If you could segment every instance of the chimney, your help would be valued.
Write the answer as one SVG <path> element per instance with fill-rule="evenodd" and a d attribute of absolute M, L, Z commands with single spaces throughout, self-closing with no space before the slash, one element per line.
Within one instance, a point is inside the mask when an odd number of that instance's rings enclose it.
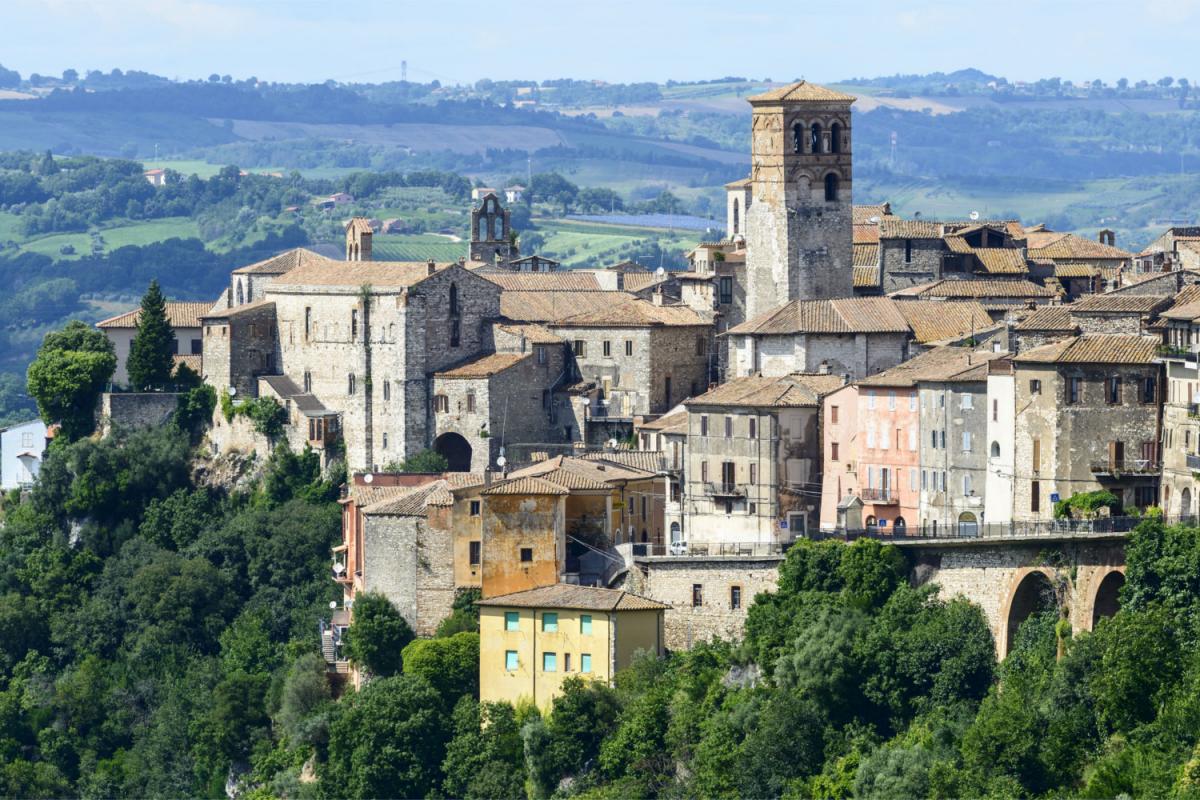
<path fill-rule="evenodd" d="M 652 292 L 652 303 L 657 306 L 663 306 L 665 297 L 663 291 L 660 287 Z"/>
<path fill-rule="evenodd" d="M 625 286 L 624 285 L 624 271 L 617 271 L 616 276 L 616 291 L 624 291 Z"/>
<path fill-rule="evenodd" d="M 427 275 L 433 275 L 436 271 L 436 265 L 434 259 L 429 259 L 427 263 Z"/>
<path fill-rule="evenodd" d="M 822 361 L 818 366 L 817 374 L 822 375 L 829 375 L 831 370 L 829 363 L 826 361 Z"/>

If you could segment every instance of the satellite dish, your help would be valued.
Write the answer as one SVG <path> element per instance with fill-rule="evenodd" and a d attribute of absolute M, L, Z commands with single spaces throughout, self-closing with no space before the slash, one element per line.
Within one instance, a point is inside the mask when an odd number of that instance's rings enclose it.
<path fill-rule="evenodd" d="M 496 462 L 499 467 L 503 467 L 507 464 L 507 459 L 503 456 L 499 456 Z"/>
<path fill-rule="evenodd" d="M 880 216 L 876 215 L 869 218 L 869 222 L 872 224 L 879 224 L 880 220 Z"/>
<path fill-rule="evenodd" d="M 364 475 L 363 479 L 364 483 L 369 484 L 373 483 L 373 473 L 368 472 Z"/>
<path fill-rule="evenodd" d="M 330 610 L 336 610 L 337 606 L 337 602 L 335 599 L 334 601 L 330 601 L 329 606 Z"/>
<path fill-rule="evenodd" d="M 618 443 L 615 438 L 611 438 L 606 442 L 607 446 L 611 449 L 615 449 Z"/>
<path fill-rule="evenodd" d="M 231 397 L 237 396 L 237 388 L 234 386 L 229 386 L 227 390 L 227 394 Z"/>
<path fill-rule="evenodd" d="M 501 446 L 499 449 L 499 455 L 502 457 L 506 455 L 506 451 L 505 447 Z"/>
<path fill-rule="evenodd" d="M 590 399 L 585 397 L 581 400 L 581 404 L 586 407 L 589 406 L 591 402 Z"/>
<path fill-rule="evenodd" d="M 977 221 L 980 217 L 979 211 L 973 211 L 968 215 L 972 221 Z"/>
<path fill-rule="evenodd" d="M 655 270 L 655 274 L 660 278 L 665 275 L 665 269 L 660 266 Z"/>

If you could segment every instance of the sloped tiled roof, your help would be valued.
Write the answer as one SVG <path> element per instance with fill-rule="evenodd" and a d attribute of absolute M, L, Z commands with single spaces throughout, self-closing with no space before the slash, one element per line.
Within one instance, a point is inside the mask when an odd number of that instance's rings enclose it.
<path fill-rule="evenodd" d="M 275 306 L 275 300 L 262 299 L 257 301 L 227 308 L 218 308 L 214 306 L 204 313 L 201 319 L 214 318 L 231 318 L 245 314 L 269 309 L 273 310 Z"/>
<path fill-rule="evenodd" d="M 783 407 L 818 407 L 822 397 L 845 384 L 844 377 L 837 375 L 797 374 L 769 377 L 757 375 L 735 378 L 685 402 L 685 406 L 720 406 L 774 408 Z"/>
<path fill-rule="evenodd" d="M 166 302 L 166 314 L 169 325 L 173 328 L 197 328 L 201 326 L 200 318 L 207 313 L 211 306 L 205 302 Z M 137 308 L 124 313 L 96 323 L 96 327 L 104 329 L 136 328 L 140 318 L 141 309 Z"/>
<path fill-rule="evenodd" d="M 881 239 L 939 239 L 943 237 L 942 223 L 930 221 L 903 219 L 896 217 L 884 217 L 879 224 L 879 234 Z"/>
<path fill-rule="evenodd" d="M 1007 353 L 974 350 L 964 347 L 944 346 L 932 349 L 892 368 L 858 381 L 859 386 L 910 387 L 921 381 L 981 380 L 987 376 L 977 373 L 978 368 L 995 359 L 1008 357 Z"/>
<path fill-rule="evenodd" d="M 1028 272 L 1028 266 L 1020 250 L 1013 248 L 975 248 L 973 253 L 988 274 L 1024 274 Z"/>
<path fill-rule="evenodd" d="M 582 271 L 565 270 L 545 273 L 502 271 L 476 273 L 507 291 L 597 291 L 602 288 L 593 273 Z"/>
<path fill-rule="evenodd" d="M 852 225 L 852 240 L 854 244 L 877 244 L 879 241 L 879 226 L 876 224 L 856 224 Z"/>
<path fill-rule="evenodd" d="M 620 291 L 598 291 L 594 292 L 572 291 L 506 291 L 501 294 L 500 302 L 502 315 L 511 320 L 521 322 L 556 322 L 567 317 L 589 311 L 608 308 L 614 305 L 634 301 L 635 295 Z"/>
<path fill-rule="evenodd" d="M 659 305 L 637 297 L 627 302 L 593 309 L 559 319 L 556 325 L 585 327 L 600 326 L 627 327 L 676 326 L 701 326 L 710 324 L 694 310 L 684 305 Z"/>
<path fill-rule="evenodd" d="M 906 321 L 896 308 L 896 304 L 888 298 L 850 298 L 833 300 L 792 301 L 730 329 L 729 334 L 854 333 L 907 333 L 909 329 Z"/>
<path fill-rule="evenodd" d="M 359 286 L 367 284 L 377 288 L 411 287 L 430 277 L 429 262 L 371 261 L 342 261 L 331 259 L 312 260 L 305 262 L 275 279 L 273 286 Z M 435 272 L 457 266 L 453 264 L 441 264 L 434 267 Z"/>
<path fill-rule="evenodd" d="M 1170 296 L 1121 293 L 1122 294 L 1101 294 L 1089 295 L 1070 305 L 1071 313 L 1127 313 L 1150 314 L 1171 304 Z"/>
<path fill-rule="evenodd" d="M 1054 277 L 1062 279 L 1073 278 L 1090 278 L 1098 275 L 1098 270 L 1096 266 L 1089 262 L 1085 262 L 1061 260 L 1052 261 L 1053 265 Z"/>
<path fill-rule="evenodd" d="M 685 432 L 687 423 L 687 414 L 686 410 L 681 410 L 666 414 L 650 422 L 643 423 L 640 427 L 643 430 L 647 430 L 663 432 Z"/>
<path fill-rule="evenodd" d="M 1152 337 L 1104 334 L 1090 334 L 1071 338 L 1032 349 L 1014 357 L 1015 361 L 1038 363 L 1146 364 L 1155 362 L 1160 341 Z"/>
<path fill-rule="evenodd" d="M 1069 307 L 1057 305 L 1053 306 L 1044 306 L 1031 311 L 1013 327 L 1015 331 L 1060 331 L 1067 332 L 1077 330 L 1077 325 L 1071 315 Z"/>
<path fill-rule="evenodd" d="M 508 369 L 532 357 L 529 353 L 492 353 L 453 368 L 436 373 L 435 377 L 443 379 L 469 379 L 486 378 Z"/>
<path fill-rule="evenodd" d="M 329 259 L 311 250 L 304 248 L 297 248 L 283 252 L 270 258 L 233 270 L 232 274 L 280 275 L 308 263 L 329 261 Z"/>
<path fill-rule="evenodd" d="M 977 302 L 965 301 L 917 300 L 897 303 L 897 307 L 908 323 L 917 342 L 935 342 L 984 330 L 992 327 L 994 323 L 983 306 Z"/>
<path fill-rule="evenodd" d="M 1057 296 L 1054 291 L 1027 280 L 987 279 L 967 280 L 942 279 L 925 284 L 906 288 L 892 293 L 890 297 L 953 297 L 983 299 L 988 298 L 1048 298 Z"/>
<path fill-rule="evenodd" d="M 854 244 L 852 247 L 853 267 L 877 267 L 879 264 L 879 244 Z"/>
<path fill-rule="evenodd" d="M 855 226 L 869 225 L 873 228 L 879 223 L 870 221 L 877 217 L 880 221 L 885 217 L 892 216 L 891 204 L 886 202 L 881 204 L 857 205 L 852 206 L 852 221 Z"/>
<path fill-rule="evenodd" d="M 660 610 L 668 608 L 666 604 L 621 590 L 571 584 L 556 584 L 515 593 L 497 596 L 477 601 L 477 605 L 523 608 L 560 608 L 603 611 L 625 611 Z"/>
<path fill-rule="evenodd" d="M 1027 234 L 1027 245 L 1030 257 L 1077 259 L 1131 259 L 1133 254 L 1119 248 L 1104 244 L 1098 241 L 1073 234 L 1047 231 L 1034 231 Z"/>
<path fill-rule="evenodd" d="M 856 263 L 853 267 L 852 280 L 852 284 L 854 288 L 876 288 L 880 286 L 880 267 L 876 265 L 861 266 Z"/>
<path fill-rule="evenodd" d="M 512 472 L 510 477 L 540 477 L 555 483 L 574 489 L 608 489 L 610 482 L 642 479 L 654 476 L 655 470 L 644 471 L 628 465 L 606 464 L 575 457 L 563 456 L 556 456 Z"/>
<path fill-rule="evenodd" d="M 1200 317 L 1200 302 L 1191 302 L 1189 303 L 1179 304 L 1161 313 L 1161 317 L 1166 319 L 1188 321 L 1197 321 Z"/>
<path fill-rule="evenodd" d="M 570 493 L 568 488 L 537 477 L 521 477 L 496 483 L 491 488 L 483 490 L 482 494 L 489 495 L 566 495 Z"/>
<path fill-rule="evenodd" d="M 752 103 L 791 102 L 852 102 L 858 98 L 842 93 L 802 80 L 794 83 L 772 89 L 756 95 L 749 96 L 747 100 Z"/>
<path fill-rule="evenodd" d="M 528 323 L 530 324 L 502 324 L 497 327 L 504 332 L 516 336 L 524 336 L 527 342 L 534 344 L 561 344 L 565 339 L 540 324 Z"/>
<path fill-rule="evenodd" d="M 450 505 L 454 501 L 446 480 L 436 480 L 416 487 L 408 487 L 407 491 L 377 501 L 363 507 L 362 512 L 367 515 L 410 516 L 425 516 L 427 505 Z"/>
<path fill-rule="evenodd" d="M 658 276 L 656 272 L 629 272 L 624 275 L 623 282 L 625 291 L 634 292 L 641 291 L 645 289 L 667 281 L 676 276 L 667 271 L 662 277 Z"/>

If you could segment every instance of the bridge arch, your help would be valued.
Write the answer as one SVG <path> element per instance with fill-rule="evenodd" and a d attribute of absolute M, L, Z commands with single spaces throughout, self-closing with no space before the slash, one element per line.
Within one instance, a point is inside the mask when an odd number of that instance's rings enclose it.
<path fill-rule="evenodd" d="M 437 437 L 434 443 L 434 450 L 445 458 L 448 463 L 448 471 L 455 472 L 469 472 L 471 468 L 472 456 L 472 448 L 466 439 L 458 433 L 452 432 L 446 432 Z"/>
<path fill-rule="evenodd" d="M 1119 593 L 1126 581 L 1124 571 L 1115 569 L 1106 574 L 1098 584 L 1090 604 L 1090 622 L 1093 630 L 1101 618 L 1112 616 L 1116 613 L 1120 606 Z"/>
<path fill-rule="evenodd" d="M 1035 568 L 1027 568 L 1016 575 L 1003 610 L 1000 632 L 1002 639 L 997 649 L 1001 657 L 1006 657 L 1011 650 L 1015 636 L 1021 624 L 1036 612 L 1057 608 L 1058 603 L 1054 585 L 1054 575 L 1049 569 Z"/>

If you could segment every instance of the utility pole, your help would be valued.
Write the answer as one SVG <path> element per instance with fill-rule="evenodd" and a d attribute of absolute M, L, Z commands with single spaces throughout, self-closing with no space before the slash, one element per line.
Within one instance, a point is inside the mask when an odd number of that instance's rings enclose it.
<path fill-rule="evenodd" d="M 402 82 L 407 82 L 407 60 L 402 60 L 401 64 Z"/>

